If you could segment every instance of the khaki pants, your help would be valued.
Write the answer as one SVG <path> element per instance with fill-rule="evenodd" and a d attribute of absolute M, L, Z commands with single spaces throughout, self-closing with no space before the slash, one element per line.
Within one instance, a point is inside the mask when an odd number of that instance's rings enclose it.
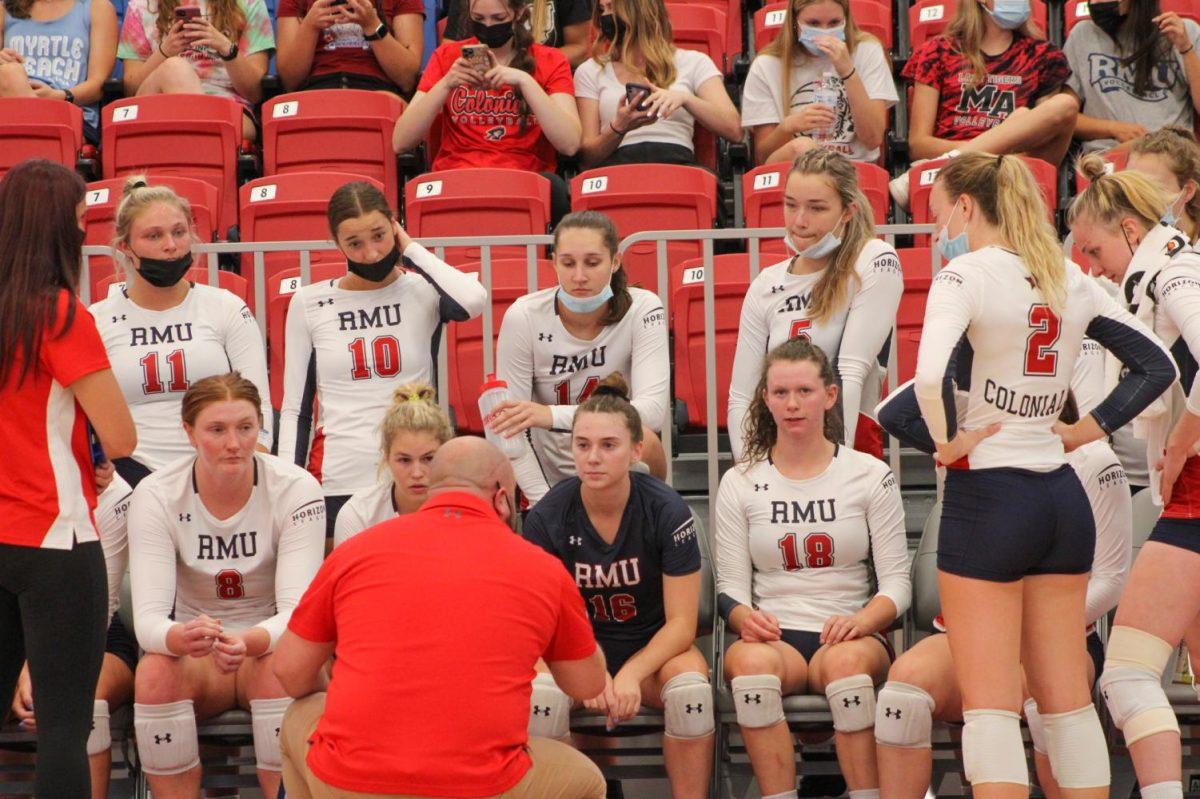
<path fill-rule="evenodd" d="M 495 799 L 606 799 L 606 783 L 596 764 L 567 744 L 543 738 L 530 738 L 528 747 L 533 766 L 514 787 L 499 795 Z M 346 790 L 330 786 L 311 773 L 306 762 L 310 739 L 325 708 L 326 693 L 318 693 L 293 702 L 285 715 L 281 729 L 280 740 L 283 764 L 283 779 L 289 799 L 423 799 L 412 795 L 366 793 Z"/>

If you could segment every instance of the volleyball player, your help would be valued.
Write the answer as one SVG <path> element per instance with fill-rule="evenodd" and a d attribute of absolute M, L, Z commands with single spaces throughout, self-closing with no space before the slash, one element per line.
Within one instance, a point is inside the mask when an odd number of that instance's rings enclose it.
<path fill-rule="evenodd" d="M 752 283 L 742 307 L 729 396 L 728 429 L 734 458 L 741 457 L 744 438 L 743 420 L 754 398 L 749 392 L 757 380 L 763 355 L 779 343 L 798 336 L 810 340 L 835 360 L 844 422 L 844 441 L 850 446 L 882 455 L 879 443 L 855 442 L 862 408 L 873 408 L 879 396 L 882 381 L 881 358 L 886 360 L 889 338 L 904 287 L 899 259 L 892 245 L 876 238 L 871 207 L 860 189 L 852 161 L 830 149 L 818 148 L 799 154 L 787 176 L 784 194 L 784 240 L 793 256 L 762 271 Z"/>
<path fill-rule="evenodd" d="M 129 260 L 123 287 L 90 306 L 120 385 L 138 426 L 138 447 L 131 458 L 116 462 L 123 477 L 134 487 L 145 475 L 192 452 L 180 421 L 180 399 L 189 386 L 205 377 L 237 370 L 255 383 L 264 399 L 269 402 L 266 356 L 260 331 L 244 301 L 225 289 L 190 282 L 185 276 L 193 264 L 192 244 L 196 241 L 189 202 L 166 186 L 151 186 L 143 176 L 128 177 L 115 219 L 115 247 Z M 269 451 L 273 441 L 269 414 L 257 442 L 263 451 Z"/>
<path fill-rule="evenodd" d="M 488 299 L 486 289 L 472 276 L 455 269 L 412 240 L 396 220 L 382 192 L 363 180 L 342 185 L 331 197 L 328 208 L 330 234 L 347 261 L 348 275 L 302 287 L 292 298 L 286 326 L 284 392 L 280 419 L 279 456 L 310 469 L 321 481 L 328 508 L 327 535 L 333 537 L 336 515 L 352 494 L 377 484 L 376 461 L 362 455 L 376 449 L 375 433 L 397 385 L 419 380 L 432 383 L 441 326 L 450 321 L 464 321 L 479 315 Z M 324 446 L 313 452 L 314 412 L 317 400 Z"/>
<path fill-rule="evenodd" d="M 935 278 L 928 300 L 913 389 L 942 464 L 948 465 L 938 550 L 940 596 L 964 712 L 963 755 L 965 774 L 980 799 L 1028 793 L 1028 775 L 1019 725 L 1023 673 L 1041 714 L 1049 759 L 1060 788 L 1079 799 L 1107 796 L 1110 775 L 1103 732 L 1089 696 L 1084 638 L 1086 585 L 1095 547 L 1094 522 L 1085 491 L 1063 454 L 1119 428 L 1166 390 L 1175 378 L 1174 364 L 1152 333 L 1063 257 L 1032 175 L 1018 157 L 966 153 L 941 169 L 931 191 L 931 212 L 941 228 L 937 245 L 950 262 Z M 1075 425 L 1056 424 L 1085 333 L 1118 356 L 1129 370 L 1099 405 Z M 954 378 L 968 395 L 966 411 L 959 420 L 952 392 Z"/>
<path fill-rule="evenodd" d="M 235 707 L 250 709 L 258 778 L 264 796 L 276 796 L 280 781 L 278 727 L 290 700 L 271 671 L 271 653 L 293 610 L 321 563 L 324 552 L 325 505 L 316 479 L 295 464 L 254 450 L 261 427 L 262 403 L 254 383 L 232 372 L 195 382 L 182 399 L 182 420 L 196 453 L 165 466 L 144 479 L 135 491 L 129 517 L 130 567 L 136 635 L 145 653 L 135 672 L 135 730 L 140 761 L 155 796 L 199 796 L 200 772 L 196 722 Z"/>
<path fill-rule="evenodd" d="M 748 416 L 743 458 L 722 477 L 717 502 L 716 535 L 718 606 L 731 631 L 741 635 L 725 655 L 725 677 L 730 679 L 737 718 L 763 799 L 795 798 L 796 760 L 781 701 L 788 694 L 823 692 L 830 702 L 838 761 L 853 799 L 878 797 L 873 734 L 876 683 L 883 681 L 891 661 L 891 651 L 882 634 L 909 605 L 911 595 L 902 499 L 894 476 L 884 462 L 836 443 L 844 431 L 835 409 L 838 394 L 833 369 L 826 355 L 808 339 L 792 338 L 772 349 L 766 356 Z M 871 597 L 868 561 L 873 565 L 879 588 Z"/>
<path fill-rule="evenodd" d="M 454 435 L 446 412 L 437 404 L 434 389 L 425 382 L 414 382 L 398 387 L 380 426 L 382 459 L 381 470 L 385 465 L 392 478 L 354 494 L 340 510 L 335 526 L 334 547 L 360 532 L 395 516 L 410 513 L 418 509 L 427 497 L 430 464 L 438 448 Z"/>
<path fill-rule="evenodd" d="M 629 376 L 631 402 L 645 425 L 643 459 L 652 474 L 665 479 L 666 459 L 656 432 L 670 421 L 670 368 L 667 322 L 663 307 L 655 293 L 627 286 L 627 276 L 619 261 L 617 228 L 607 216 L 593 210 L 569 214 L 555 227 L 555 268 L 559 285 L 519 298 L 505 314 L 497 340 L 497 376 L 506 381 L 514 399 L 498 406 L 492 430 L 509 437 L 529 431 L 530 449 L 513 463 L 521 490 L 531 505 L 541 499 L 548 489 L 573 473 L 570 433 L 573 415 L 607 375 L 615 371 Z"/>
<path fill-rule="evenodd" d="M 604 652 L 608 671 L 605 692 L 583 704 L 606 714 L 612 726 L 636 715 L 643 704 L 665 710 L 664 759 L 673 797 L 707 797 L 713 752 L 714 708 L 706 661 L 694 644 L 701 589 L 701 559 L 692 512 L 676 491 L 655 477 L 630 470 L 642 454 L 643 423 L 628 397 L 628 386 L 618 372 L 605 378 L 573 415 L 571 438 L 576 475 L 559 481 L 530 512 L 523 527 L 526 538 L 562 560 L 583 595 L 597 640 Z M 530 735 L 560 739 L 568 736 L 571 699 L 556 686 L 548 670 L 535 677 L 531 699 Z"/>
<path fill-rule="evenodd" d="M 1188 246 L 1183 232 L 1159 222 L 1168 208 L 1168 197 L 1154 181 L 1131 169 L 1107 176 L 1095 155 L 1081 161 L 1082 173 L 1094 182 L 1072 202 L 1069 220 L 1075 240 L 1095 271 L 1121 284 L 1136 316 L 1147 321 L 1176 358 L 1186 399 L 1178 391 L 1140 414 L 1133 428 L 1147 443 L 1147 462 L 1153 466 L 1150 489 L 1158 494 L 1165 507 L 1146 544 L 1142 547 L 1116 612 L 1100 686 L 1116 726 L 1123 732 L 1145 799 L 1169 799 L 1183 797 L 1179 725 L 1159 681 L 1173 651 L 1200 614 L 1200 595 L 1195 578 L 1200 569 L 1200 461 L 1195 456 L 1195 444 L 1200 434 L 1200 388 L 1196 381 L 1196 355 L 1200 349 L 1200 254 Z"/>

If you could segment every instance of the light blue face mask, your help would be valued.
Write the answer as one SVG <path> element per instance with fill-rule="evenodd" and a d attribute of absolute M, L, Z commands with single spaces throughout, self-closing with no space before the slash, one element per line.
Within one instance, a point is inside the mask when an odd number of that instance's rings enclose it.
<path fill-rule="evenodd" d="M 816 242 L 803 250 L 798 249 L 792 241 L 789 234 L 785 234 L 784 239 L 786 247 L 795 255 L 806 259 L 815 260 L 823 259 L 838 250 L 843 240 L 831 230 Z"/>
<path fill-rule="evenodd" d="M 997 25 L 1005 30 L 1013 30 L 1018 28 L 1028 20 L 1031 14 L 1031 5 L 1029 0 L 995 0 L 993 9 L 988 11 Z"/>
<path fill-rule="evenodd" d="M 1163 224 L 1173 227 L 1176 227 L 1181 215 L 1176 209 L 1176 205 L 1182 197 L 1182 190 L 1170 200 L 1170 201 L 1161 219 Z"/>
<path fill-rule="evenodd" d="M 948 233 L 948 226 L 960 204 L 956 203 L 947 221 L 938 234 L 937 245 L 944 258 L 948 261 L 971 252 L 966 229 L 956 236 L 950 237 Z"/>
<path fill-rule="evenodd" d="M 830 36 L 845 42 L 845 25 L 829 28 L 817 28 L 805 25 L 801 25 L 799 41 L 801 45 L 805 47 L 813 56 L 820 57 L 825 55 L 821 49 L 816 45 L 817 38 L 821 36 Z"/>
<path fill-rule="evenodd" d="M 573 296 L 566 292 L 560 287 L 557 292 L 557 298 L 569 310 L 576 313 L 590 313 L 596 311 L 608 302 L 615 295 L 610 285 L 606 285 L 597 295 L 581 298 Z"/>

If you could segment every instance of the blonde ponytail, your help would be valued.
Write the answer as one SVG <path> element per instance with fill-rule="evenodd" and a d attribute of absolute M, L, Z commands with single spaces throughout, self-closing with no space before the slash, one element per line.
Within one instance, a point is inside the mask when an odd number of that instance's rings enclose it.
<path fill-rule="evenodd" d="M 182 212 L 189 227 L 193 227 L 194 221 L 188 200 L 176 194 L 174 190 L 164 185 L 150 185 L 145 175 L 131 175 L 124 181 L 122 199 L 118 204 L 114 222 L 115 233 L 113 245 L 128 244 L 133 222 L 152 206 L 159 203 L 174 206 Z"/>
<path fill-rule="evenodd" d="M 1107 173 L 1105 161 L 1098 154 L 1090 154 L 1080 159 L 1076 170 L 1090 182 L 1089 186 L 1075 198 L 1069 209 L 1067 219 L 1068 225 L 1074 225 L 1079 219 L 1110 226 L 1117 224 L 1124 218 L 1135 217 L 1146 231 L 1158 224 L 1166 210 L 1167 196 L 1161 187 L 1146 175 L 1133 170 L 1111 173 Z"/>
<path fill-rule="evenodd" d="M 394 390 L 392 402 L 386 411 L 380 426 L 381 436 L 380 442 L 383 459 L 380 466 L 381 471 L 389 456 L 392 443 L 396 436 L 406 432 L 425 433 L 434 437 L 440 446 L 454 436 L 447 414 L 437 403 L 435 388 L 422 381 L 414 381 L 400 386 Z"/>

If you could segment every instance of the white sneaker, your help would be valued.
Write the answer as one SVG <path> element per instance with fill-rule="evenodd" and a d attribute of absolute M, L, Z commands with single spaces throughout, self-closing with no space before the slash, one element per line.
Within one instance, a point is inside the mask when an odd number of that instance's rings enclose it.
<path fill-rule="evenodd" d="M 907 172 L 889 182 L 889 191 L 893 200 L 895 205 L 907 213 L 909 210 L 909 176 Z"/>

